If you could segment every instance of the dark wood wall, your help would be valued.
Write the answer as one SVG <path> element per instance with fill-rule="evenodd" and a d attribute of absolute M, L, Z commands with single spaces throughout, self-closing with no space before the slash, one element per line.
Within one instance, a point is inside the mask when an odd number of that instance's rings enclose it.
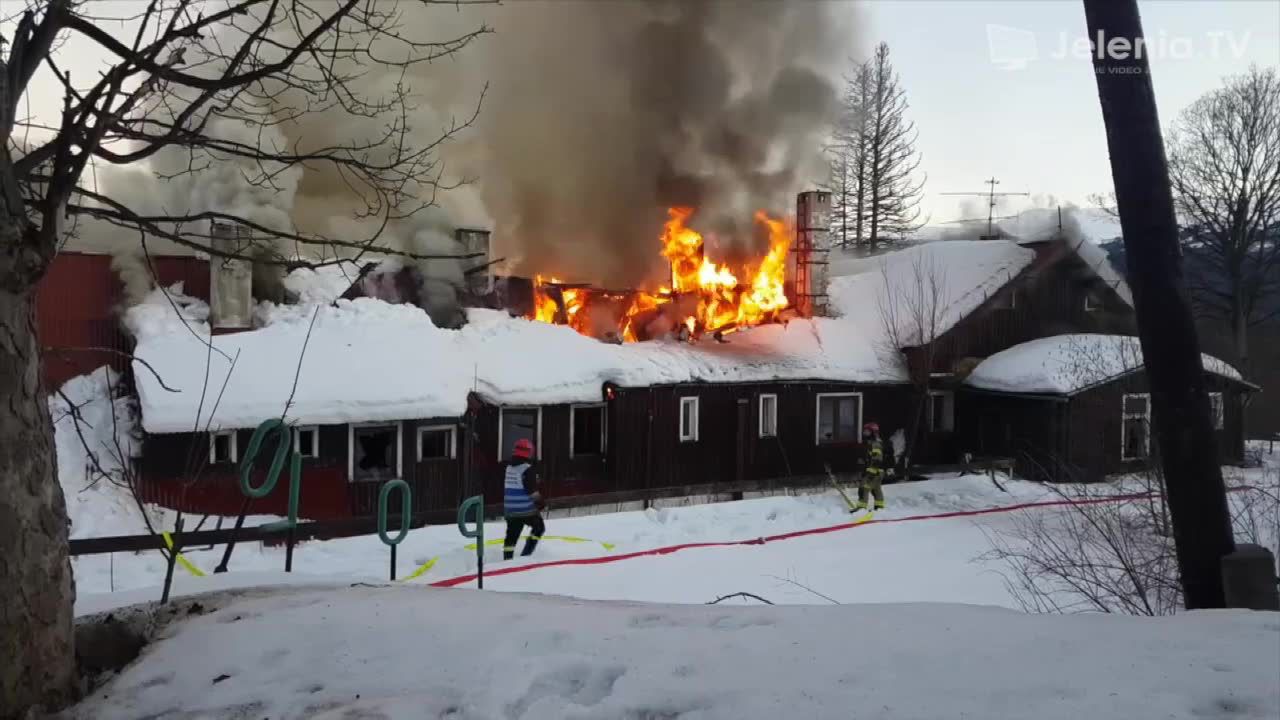
<path fill-rule="evenodd" d="M 962 446 L 968 451 L 982 454 L 1014 457 L 1018 474 L 1031 479 L 1053 481 L 1098 481 L 1109 475 L 1142 470 L 1148 463 L 1144 460 L 1123 461 L 1121 455 L 1122 399 L 1125 394 L 1149 392 L 1145 373 L 1137 372 L 1067 398 L 1017 396 L 967 391 L 960 393 L 957 399 L 957 415 Z M 1220 462 L 1227 464 L 1242 462 L 1244 455 L 1243 417 L 1246 389 L 1238 383 L 1206 373 L 1209 392 L 1223 392 L 1224 428 L 1216 432 L 1212 442 Z"/>
<path fill-rule="evenodd" d="M 1015 345 L 1035 339 L 1069 333 L 1097 333 L 1130 334 L 1136 332 L 1131 310 L 1112 289 L 1098 282 L 1076 256 L 1058 244 L 1043 244 L 1037 248 L 1038 256 L 1025 271 L 986 301 L 976 310 L 939 337 L 933 347 L 931 372 L 949 373 L 956 369 L 958 362 L 966 358 L 984 358 Z M 1086 310 L 1085 299 L 1091 293 L 1099 303 L 1094 309 Z M 1008 309 L 1006 297 L 1014 295 L 1013 307 Z"/>

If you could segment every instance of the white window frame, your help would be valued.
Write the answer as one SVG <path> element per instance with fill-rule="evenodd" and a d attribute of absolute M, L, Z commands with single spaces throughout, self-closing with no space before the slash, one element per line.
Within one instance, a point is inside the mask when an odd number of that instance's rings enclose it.
<path fill-rule="evenodd" d="M 300 436 L 302 432 L 309 432 L 314 433 L 314 438 L 312 444 L 312 454 L 300 456 L 304 458 L 316 458 L 320 457 L 319 449 L 320 439 L 318 426 L 306 426 L 294 427 L 292 433 L 293 445 L 293 449 L 300 452 Z"/>
<path fill-rule="evenodd" d="M 1225 398 L 1223 392 L 1209 392 L 1211 416 L 1214 430 L 1222 430 L 1225 426 Z"/>
<path fill-rule="evenodd" d="M 1102 309 L 1102 304 L 1095 301 L 1094 295 L 1090 292 L 1086 292 L 1084 296 L 1084 312 L 1093 312 Z"/>
<path fill-rule="evenodd" d="M 575 451 L 576 413 L 578 409 L 599 409 L 601 415 L 599 456 L 607 455 L 607 412 L 605 403 L 584 403 L 570 405 L 569 442 L 569 458 L 578 457 Z M 596 453 L 586 453 L 584 457 L 596 456 Z"/>
<path fill-rule="evenodd" d="M 238 460 L 238 451 L 237 434 L 235 430 L 221 430 L 208 432 L 209 442 L 209 464 L 235 464 Z M 229 459 L 225 461 L 218 461 L 215 456 L 216 444 L 216 438 L 227 435 L 230 439 L 229 446 Z"/>
<path fill-rule="evenodd" d="M 832 445 L 847 442 L 859 442 L 861 439 L 860 435 L 863 424 L 864 406 L 861 392 L 840 392 L 836 393 L 816 393 L 815 398 L 815 420 L 814 431 L 815 445 Z M 851 441 L 844 441 L 840 440 L 824 443 L 820 435 L 821 417 L 821 403 L 824 398 L 840 398 L 843 397 L 858 397 L 858 416 L 855 426 L 855 438 Z"/>
<path fill-rule="evenodd" d="M 697 442 L 699 438 L 700 412 L 700 396 L 683 396 L 679 398 L 678 435 L 680 442 Z M 684 409 L 686 405 L 692 405 L 691 417 L 692 426 L 687 433 L 684 424 Z"/>
<path fill-rule="evenodd" d="M 955 428 L 955 395 L 953 391 L 939 390 L 930 390 L 929 394 L 930 398 L 928 422 L 930 431 L 939 432 L 953 432 Z M 935 404 L 941 398 L 947 411 L 944 420 L 943 427 L 934 426 Z"/>
<path fill-rule="evenodd" d="M 535 446 L 535 458 L 541 460 L 543 456 L 543 445 L 542 441 L 543 435 L 543 410 L 541 406 L 513 406 L 499 408 L 497 454 L 500 460 L 506 460 L 502 455 L 504 448 L 504 441 L 503 432 L 505 411 L 536 411 Z"/>
<path fill-rule="evenodd" d="M 1122 396 L 1122 403 L 1121 442 L 1120 449 L 1122 461 L 1146 460 L 1150 455 L 1151 426 L 1150 421 L 1151 412 L 1150 397 L 1149 393 L 1127 393 Z M 1134 419 L 1140 419 L 1144 420 L 1146 431 L 1144 438 L 1143 456 L 1138 457 L 1126 455 L 1127 441 L 1127 422 Z M 1140 397 L 1145 399 L 1146 403 L 1144 413 L 1129 412 L 1124 409 L 1127 399 L 1132 397 Z"/>
<path fill-rule="evenodd" d="M 404 478 L 403 467 L 403 422 L 397 421 L 390 422 L 378 422 L 356 423 L 348 425 L 348 482 L 365 482 L 354 479 L 354 439 L 356 428 L 383 428 L 394 427 L 396 431 L 396 478 Z"/>
<path fill-rule="evenodd" d="M 778 437 L 779 428 L 777 419 L 778 413 L 778 395 L 775 393 L 763 393 L 759 395 L 758 406 L 758 438 L 769 438 Z M 765 399 L 768 398 L 772 400 L 772 433 L 765 434 Z"/>
<path fill-rule="evenodd" d="M 426 425 L 416 427 L 416 452 L 415 456 L 417 462 L 442 460 L 446 459 L 452 460 L 457 458 L 457 427 L 453 425 Z M 423 458 L 423 439 L 426 432 L 449 431 L 447 456 L 443 458 L 431 457 L 433 458 Z"/>

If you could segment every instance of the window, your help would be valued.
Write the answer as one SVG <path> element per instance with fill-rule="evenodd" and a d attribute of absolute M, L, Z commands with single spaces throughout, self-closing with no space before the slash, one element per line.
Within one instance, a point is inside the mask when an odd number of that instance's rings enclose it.
<path fill-rule="evenodd" d="M 235 463 L 238 459 L 236 434 L 234 430 L 210 432 L 209 449 L 209 464 L 228 463 Z"/>
<path fill-rule="evenodd" d="M 680 402 L 679 439 L 683 442 L 697 442 L 699 433 L 699 397 L 681 397 Z"/>
<path fill-rule="evenodd" d="M 1121 460 L 1145 459 L 1149 453 L 1149 421 L 1150 417 L 1149 394 L 1125 394 L 1123 398 L 1122 417 Z"/>
<path fill-rule="evenodd" d="M 1222 392 L 1211 392 L 1209 395 L 1212 423 L 1215 430 L 1220 430 L 1224 428 L 1224 400 Z"/>
<path fill-rule="evenodd" d="M 540 442 L 541 418 L 541 408 L 502 408 L 500 412 L 499 435 L 499 459 L 509 459 L 515 444 L 519 439 L 528 439 L 534 444 L 536 457 L 540 459 L 542 455 L 542 447 Z"/>
<path fill-rule="evenodd" d="M 841 393 L 837 394 L 817 394 L 816 440 L 817 444 L 858 442 L 862 411 L 860 393 Z"/>
<path fill-rule="evenodd" d="M 930 396 L 929 430 L 939 432 L 949 432 L 954 430 L 954 393 L 949 391 L 931 391 Z"/>
<path fill-rule="evenodd" d="M 294 428 L 293 434 L 294 440 L 294 448 L 302 458 L 315 458 L 319 457 L 318 447 L 319 441 L 318 432 L 318 428 L 313 427 L 302 427 Z"/>
<path fill-rule="evenodd" d="M 455 426 L 422 426 L 417 429 L 417 461 L 452 459 L 456 457 L 456 439 Z"/>
<path fill-rule="evenodd" d="M 1085 312 L 1093 312 L 1102 309 L 1101 303 L 1094 297 L 1092 293 L 1086 293 L 1084 297 L 1084 308 Z"/>
<path fill-rule="evenodd" d="M 352 481 L 384 481 L 400 477 L 402 473 L 401 428 L 399 424 L 385 424 L 357 425 L 350 427 L 349 442 L 349 476 Z"/>
<path fill-rule="evenodd" d="M 759 438 L 777 437 L 777 394 L 760 394 L 759 399 Z"/>
<path fill-rule="evenodd" d="M 606 447 L 605 424 L 605 406 L 601 404 L 595 405 L 579 405 L 571 406 L 570 443 L 571 456 L 603 455 Z"/>

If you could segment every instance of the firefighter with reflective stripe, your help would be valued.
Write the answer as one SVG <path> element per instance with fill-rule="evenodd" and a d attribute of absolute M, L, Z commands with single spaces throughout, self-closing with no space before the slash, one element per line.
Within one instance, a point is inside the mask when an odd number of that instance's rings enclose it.
<path fill-rule="evenodd" d="M 860 463 L 862 467 L 862 478 L 858 495 L 858 509 L 867 509 L 869 496 L 874 497 L 874 509 L 883 509 L 885 505 L 882 484 L 887 469 L 893 465 L 886 455 L 886 450 L 880 436 L 878 423 L 870 422 L 864 425 L 863 430 L 862 457 Z"/>
<path fill-rule="evenodd" d="M 521 438 L 514 445 L 511 459 L 503 464 L 504 474 L 504 514 L 507 524 L 507 528 L 503 550 L 504 559 L 512 559 L 521 533 L 527 525 L 530 529 L 530 535 L 521 554 L 526 557 L 532 554 L 545 531 L 545 524 L 539 512 L 543 505 L 542 497 L 538 489 L 538 473 L 533 461 L 534 447 L 530 440 Z"/>

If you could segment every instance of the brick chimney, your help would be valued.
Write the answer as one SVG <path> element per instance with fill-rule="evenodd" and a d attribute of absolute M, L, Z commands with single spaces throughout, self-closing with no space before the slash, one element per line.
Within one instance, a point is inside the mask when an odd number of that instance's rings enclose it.
<path fill-rule="evenodd" d="M 231 253 L 248 256 L 253 250 L 253 241 L 248 229 L 240 225 L 225 222 L 213 221 L 211 225 L 210 283 L 210 324 L 214 333 L 242 330 L 251 327 L 253 306 L 252 291 L 252 263 L 247 260 L 225 257 L 218 253 Z"/>
<path fill-rule="evenodd" d="M 823 191 L 806 191 L 797 195 L 795 258 L 793 277 L 794 306 L 799 314 L 806 317 L 823 316 L 828 313 L 827 294 L 830 242 L 829 233 L 830 193 Z"/>

